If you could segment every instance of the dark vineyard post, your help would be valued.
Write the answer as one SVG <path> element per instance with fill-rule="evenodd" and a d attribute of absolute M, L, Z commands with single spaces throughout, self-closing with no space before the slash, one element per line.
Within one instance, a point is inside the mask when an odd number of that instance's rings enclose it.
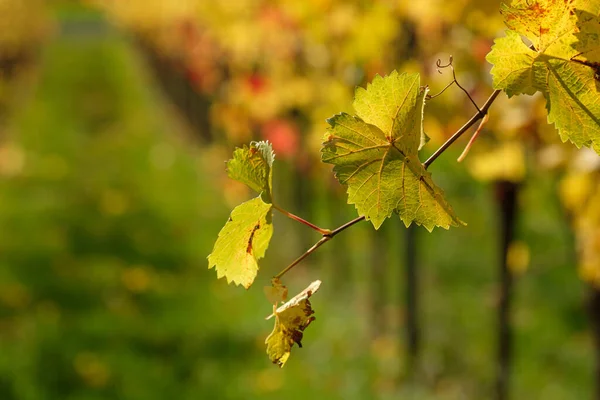
<path fill-rule="evenodd" d="M 514 237 L 514 228 L 516 220 L 517 200 L 519 188 L 516 183 L 505 181 L 500 181 L 495 184 L 496 201 L 499 209 L 500 219 L 500 269 L 499 277 L 500 283 L 498 309 L 498 327 L 496 393 L 496 400 L 507 400 L 509 395 L 509 385 L 510 369 L 512 358 L 512 345 L 513 337 L 510 323 L 511 315 L 513 279 L 507 261 L 508 249 Z"/>
<path fill-rule="evenodd" d="M 418 365 L 418 361 L 420 350 L 420 331 L 418 318 L 419 306 L 418 292 L 419 290 L 419 278 L 417 268 L 417 228 L 414 224 L 405 230 L 405 296 L 406 318 L 405 322 L 408 360 L 408 370 L 413 371 Z"/>
<path fill-rule="evenodd" d="M 595 399 L 600 399 L 600 290 L 595 287 L 591 287 L 588 306 L 588 310 L 593 331 L 593 336 L 595 348 L 596 358 L 595 384 L 596 386 Z"/>

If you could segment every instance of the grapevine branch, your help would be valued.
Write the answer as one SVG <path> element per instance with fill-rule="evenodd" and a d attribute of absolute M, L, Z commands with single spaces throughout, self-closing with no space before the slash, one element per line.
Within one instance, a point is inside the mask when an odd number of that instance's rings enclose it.
<path fill-rule="evenodd" d="M 484 104 L 475 115 L 474 115 L 458 130 L 427 159 L 423 164 L 426 169 L 455 141 L 480 119 L 487 115 L 489 109 L 498 96 L 501 92 L 501 89 L 496 89 L 490 96 Z"/>
<path fill-rule="evenodd" d="M 494 90 L 482 107 L 478 106 L 466 90 L 457 82 L 453 64 L 453 59 L 451 55 L 447 64 L 441 64 L 441 60 L 437 60 L 436 65 L 439 73 L 442 68 L 451 68 L 453 76 L 453 81 L 448 84 L 441 92 L 433 96 L 428 96 L 429 99 L 436 97 L 443 93 L 451 84 L 455 84 L 467 95 L 478 111 L 422 164 L 426 169 L 445 151 L 461 136 L 479 120 L 487 117 L 488 111 L 491 106 L 501 92 L 501 90 Z M 365 220 L 364 216 L 358 217 L 344 224 L 333 230 L 323 229 L 275 205 L 273 207 L 283 214 L 305 225 L 322 234 L 322 238 L 274 277 L 279 279 L 286 273 L 306 258 L 324 244 L 341 232 L 359 222 Z M 480 127 L 485 123 L 484 119 Z"/>

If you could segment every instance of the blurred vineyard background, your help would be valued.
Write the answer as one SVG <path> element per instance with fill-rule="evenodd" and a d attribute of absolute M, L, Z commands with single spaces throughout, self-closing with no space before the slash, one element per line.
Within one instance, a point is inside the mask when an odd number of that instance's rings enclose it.
<path fill-rule="evenodd" d="M 0 400 L 81 399 L 485 399 L 495 394 L 502 243 L 500 235 L 506 193 L 516 193 L 517 210 L 506 263 L 514 284 L 510 318 L 514 332 L 509 391 L 513 399 L 592 399 L 597 381 L 594 336 L 594 285 L 600 278 L 598 155 L 560 143 L 538 97 L 499 99 L 492 109 L 488 126 L 463 164 L 454 162 L 468 139 L 462 139 L 429 169 L 467 227 L 448 231 L 408 230 L 394 217 L 377 232 L 361 223 L 334 239 L 285 277 L 291 291 L 299 291 L 310 281 L 321 278 L 323 285 L 313 302 L 317 318 L 283 370 L 268 363 L 263 341 L 273 327 L 263 319 L 271 310 L 261 289 L 276 273 L 318 239 L 313 232 L 276 214 L 275 235 L 257 281 L 250 290 L 229 286 L 207 267 L 206 258 L 232 207 L 251 196 L 244 187 L 227 179 L 223 164 L 235 147 L 259 138 L 271 141 L 276 151 L 275 192 L 282 206 L 320 225 L 333 228 L 356 216 L 328 167 L 319 162 L 319 149 L 328 116 L 351 109 L 353 88 L 394 70 L 420 72 L 434 94 L 452 80 L 450 71 L 437 72 L 435 62 L 453 56 L 458 80 L 480 104 L 492 92 L 486 53 L 503 28 L 498 1 L 467 0 L 453 1 L 240 0 L 230 1 L 188 0 L 72 1 L 0 0 Z M 472 115 L 475 108 L 458 89 L 452 89 L 428 103 L 424 129 L 431 138 L 423 153 L 430 154 Z"/>

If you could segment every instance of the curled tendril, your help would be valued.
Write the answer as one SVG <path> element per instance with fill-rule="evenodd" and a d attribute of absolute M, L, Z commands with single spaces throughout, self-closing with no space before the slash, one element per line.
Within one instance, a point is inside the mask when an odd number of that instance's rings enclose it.
<path fill-rule="evenodd" d="M 453 56 L 451 55 L 450 54 L 448 63 L 444 65 L 441 64 L 441 59 L 437 59 L 436 64 L 437 72 L 442 75 L 442 71 L 439 70 L 444 69 L 449 67 L 453 69 Z"/>
<path fill-rule="evenodd" d="M 453 63 L 453 57 L 451 54 L 447 63 L 443 65 L 441 59 L 437 59 L 436 64 L 436 69 L 439 74 L 443 74 L 441 70 L 446 68 L 450 68 L 452 72 L 453 80 L 449 83 L 438 93 L 434 95 L 428 95 L 427 98 L 432 99 L 439 96 L 451 86 L 455 84 L 463 91 L 478 111 L 482 111 L 480 109 L 468 92 L 457 80 Z"/>

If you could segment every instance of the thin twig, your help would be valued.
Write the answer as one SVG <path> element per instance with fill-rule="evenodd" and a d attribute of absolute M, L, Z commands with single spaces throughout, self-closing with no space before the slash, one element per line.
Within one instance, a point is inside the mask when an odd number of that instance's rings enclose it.
<path fill-rule="evenodd" d="M 430 100 L 435 98 L 439 96 L 445 92 L 446 90 L 447 89 L 455 83 L 457 82 L 454 80 L 453 80 L 444 87 L 441 91 L 434 95 L 427 95 L 427 99 Z"/>
<path fill-rule="evenodd" d="M 469 93 L 458 81 L 456 77 L 455 70 L 453 64 L 453 56 L 450 54 L 448 63 L 444 65 L 441 63 L 441 59 L 436 60 L 436 64 L 437 72 L 441 74 L 441 69 L 450 68 L 452 72 L 453 80 L 447 85 L 438 93 L 434 95 L 428 95 L 427 98 L 432 99 L 440 95 L 448 88 L 453 84 L 456 84 L 466 95 L 478 111 L 482 111 L 480 109 Z"/>
<path fill-rule="evenodd" d="M 484 117 L 487 113 L 490 107 L 502 90 L 496 89 L 490 96 L 476 114 L 468 121 L 457 131 L 424 162 L 423 164 L 426 169 L 454 142 L 472 126 L 480 119 Z"/>
<path fill-rule="evenodd" d="M 452 67 L 452 70 L 454 78 L 456 84 L 467 96 L 471 102 L 475 107 L 478 111 L 481 111 L 476 103 L 465 88 L 464 89 L 456 79 L 454 70 Z"/>
<path fill-rule="evenodd" d="M 481 121 L 478 128 L 472 136 L 467 145 L 459 157 L 458 156 L 457 162 L 462 162 L 470 150 L 477 137 L 478 137 L 484 126 L 487 122 L 489 118 L 489 114 L 486 114 Z"/>

